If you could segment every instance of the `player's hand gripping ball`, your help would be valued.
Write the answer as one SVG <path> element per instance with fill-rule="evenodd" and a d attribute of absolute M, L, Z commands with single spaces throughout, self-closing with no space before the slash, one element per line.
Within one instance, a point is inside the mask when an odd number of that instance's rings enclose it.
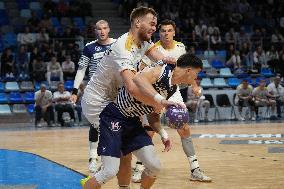
<path fill-rule="evenodd" d="M 188 110 L 181 107 L 175 106 L 169 106 L 167 109 L 166 113 L 166 117 L 168 121 L 169 125 L 170 128 L 179 129 L 180 129 L 189 121 L 189 117 Z"/>

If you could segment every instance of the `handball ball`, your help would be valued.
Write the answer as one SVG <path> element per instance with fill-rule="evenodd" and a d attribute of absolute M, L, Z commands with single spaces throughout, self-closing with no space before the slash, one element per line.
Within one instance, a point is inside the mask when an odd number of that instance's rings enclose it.
<path fill-rule="evenodd" d="M 185 109 L 181 107 L 173 106 L 169 106 L 167 109 L 166 113 L 166 117 L 168 121 L 169 125 L 169 127 L 176 129 L 179 129 L 183 127 L 184 125 L 184 124 L 188 123 L 189 119 L 189 115 L 187 109 Z"/>

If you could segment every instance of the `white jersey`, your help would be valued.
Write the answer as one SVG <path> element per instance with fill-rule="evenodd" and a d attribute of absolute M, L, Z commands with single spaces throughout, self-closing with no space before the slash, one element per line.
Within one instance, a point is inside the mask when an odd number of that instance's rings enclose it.
<path fill-rule="evenodd" d="M 120 74 L 122 71 L 127 69 L 135 71 L 137 70 L 137 64 L 147 52 L 149 50 L 155 45 L 151 42 L 144 41 L 139 47 L 134 42 L 132 36 L 126 33 L 119 38 L 112 45 L 105 55 L 97 65 L 97 69 L 89 81 L 82 98 L 82 104 L 83 112 L 89 121 L 93 124 L 98 125 L 99 121 L 99 115 L 105 106 L 110 102 L 114 101 L 118 93 L 118 89 L 123 85 L 122 80 Z"/>
<path fill-rule="evenodd" d="M 180 42 L 174 41 L 174 45 L 173 48 L 169 49 L 164 49 L 160 41 L 157 41 L 155 44 L 155 48 L 157 48 L 163 55 L 177 59 L 182 55 L 186 53 L 185 45 L 184 44 Z M 183 103 L 183 99 L 179 90 L 179 86 L 177 90 L 172 96 L 171 96 L 169 100 L 181 103 Z M 152 63 L 152 61 L 146 56 L 144 56 L 142 60 L 143 63 L 146 64 L 145 66 L 151 65 Z"/>

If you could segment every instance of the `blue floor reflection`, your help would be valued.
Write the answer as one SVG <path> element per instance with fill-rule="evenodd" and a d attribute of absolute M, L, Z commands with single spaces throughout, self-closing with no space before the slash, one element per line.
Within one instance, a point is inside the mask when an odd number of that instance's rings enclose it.
<path fill-rule="evenodd" d="M 36 185 L 38 189 L 80 189 L 81 187 L 79 182 L 84 176 L 81 174 L 63 166 L 31 153 L 22 152 L 10 150 L 4 150 L 0 149 L 0 185 Z"/>

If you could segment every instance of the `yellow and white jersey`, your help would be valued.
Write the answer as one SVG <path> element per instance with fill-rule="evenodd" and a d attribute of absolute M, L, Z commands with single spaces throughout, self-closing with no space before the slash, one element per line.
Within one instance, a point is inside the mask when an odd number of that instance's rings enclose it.
<path fill-rule="evenodd" d="M 137 70 L 137 64 L 142 58 L 154 45 L 154 43 L 145 41 L 138 46 L 134 43 L 133 38 L 129 33 L 125 33 L 125 34 L 118 38 L 117 41 L 112 44 L 109 50 L 107 50 L 105 55 L 98 64 L 96 72 L 92 76 L 85 90 L 82 100 L 82 105 L 83 111 L 88 120 L 92 123 L 98 124 L 98 117 L 100 113 L 107 104 L 115 99 L 118 93 L 118 89 L 123 85 L 122 80 L 120 74 L 122 71 L 127 69 L 135 71 Z"/>
<path fill-rule="evenodd" d="M 186 53 L 185 45 L 184 44 L 180 42 L 174 41 L 174 44 L 173 48 L 170 49 L 166 49 L 162 46 L 160 41 L 157 41 L 154 45 L 154 47 L 158 49 L 160 52 L 166 56 L 168 56 L 177 59 L 182 55 Z M 152 64 L 153 62 L 146 56 L 144 56 L 142 60 L 144 64 L 148 65 L 147 66 Z"/>

